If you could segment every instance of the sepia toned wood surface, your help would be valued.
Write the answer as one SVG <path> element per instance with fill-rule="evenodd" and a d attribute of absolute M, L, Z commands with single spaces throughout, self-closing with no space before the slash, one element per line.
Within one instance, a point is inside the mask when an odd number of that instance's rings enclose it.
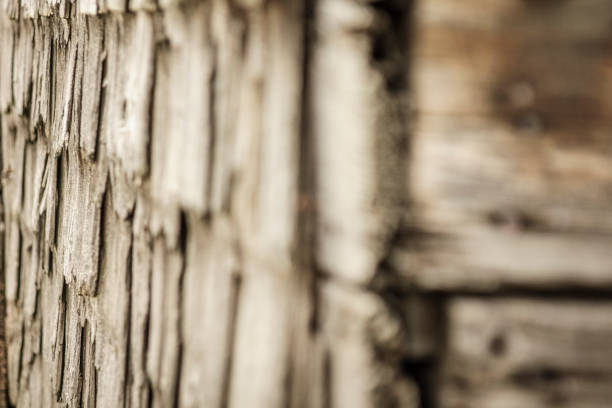
<path fill-rule="evenodd" d="M 457 3 L 443 0 L 418 1 L 415 7 L 414 53 L 411 67 L 417 112 L 413 133 L 409 190 L 414 212 L 411 228 L 417 231 L 416 248 L 398 251 L 397 264 L 417 284 L 432 288 L 494 289 L 503 286 L 538 287 L 544 289 L 567 287 L 609 289 L 612 283 L 611 220 L 612 164 L 610 160 L 612 113 L 612 9 L 606 0 L 572 1 L 469 1 Z"/>
<path fill-rule="evenodd" d="M 440 405 L 447 407 L 515 407 L 519 406 L 548 407 L 568 406 L 573 407 L 605 407 L 609 405 L 611 394 L 610 384 L 612 371 L 610 356 L 611 302 L 604 301 L 533 299 L 522 298 L 480 299 L 462 297 L 454 300 L 448 304 L 448 323 L 449 333 L 446 359 L 442 372 Z"/>
<path fill-rule="evenodd" d="M 410 376 L 404 374 L 398 359 L 383 358 L 374 348 L 398 350 L 391 343 L 405 335 L 400 316 L 367 283 L 375 274 L 400 216 L 403 156 L 397 151 L 392 162 L 375 149 L 381 139 L 391 145 L 407 138 L 402 110 L 392 101 L 401 97 L 406 86 L 389 90 L 384 64 L 402 65 L 408 42 L 401 28 L 410 10 L 404 4 L 392 7 L 403 14 L 398 22 L 387 20 L 392 12 L 369 4 L 343 0 L 323 0 L 315 7 L 307 1 L 22 1 L 5 0 L 0 15 L 0 116 L 2 148 L 3 274 L 6 287 L 6 333 L 8 396 L 2 399 L 3 406 L 78 407 L 310 407 L 387 405 L 418 406 L 418 389 Z M 393 34 L 396 54 L 371 65 L 374 42 Z M 374 320 L 390 334 L 374 339 L 370 337 Z M 336 139 L 338 129 L 350 125 L 359 133 Z M 377 134 L 391 113 L 395 124 L 386 135 Z M 341 117 L 317 105 L 344 107 Z M 344 145 L 353 152 L 342 160 Z M 338 193 L 346 194 L 346 199 L 336 203 Z M 363 184 L 346 182 L 355 178 L 363 179 Z"/>
<path fill-rule="evenodd" d="M 611 179 L 612 113 L 612 9 L 607 1 L 462 1 L 428 0 L 415 3 L 411 73 L 415 111 L 412 132 L 408 188 L 411 207 L 390 262 L 404 286 L 444 295 L 445 334 L 435 384 L 435 406 L 443 407 L 606 407 L 610 399 L 610 298 L 612 279 Z"/>
<path fill-rule="evenodd" d="M 612 8 L 607 0 L 378 0 L 0 0 L 1 291 L 0 407 L 298 407 L 302 408 L 419 407 L 605 407 L 610 397 L 610 299 L 612 280 L 612 159 Z"/>

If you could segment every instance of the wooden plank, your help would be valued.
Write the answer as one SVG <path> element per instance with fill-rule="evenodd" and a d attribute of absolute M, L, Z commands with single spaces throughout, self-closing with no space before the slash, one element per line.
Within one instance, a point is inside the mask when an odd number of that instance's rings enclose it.
<path fill-rule="evenodd" d="M 326 272 L 351 282 L 364 283 L 372 279 L 380 262 L 386 255 L 390 239 L 399 223 L 401 200 L 405 179 L 402 144 L 406 141 L 402 97 L 404 82 L 402 67 L 406 43 L 407 6 L 400 3 L 388 11 L 382 8 L 378 9 L 371 4 L 346 0 L 325 0 L 320 2 L 316 18 L 317 46 L 313 49 L 312 76 L 312 127 L 318 176 L 316 181 L 317 219 L 317 254 L 319 265 Z M 390 52 L 383 52 L 375 58 L 373 51 L 378 37 L 389 41 Z"/>
<path fill-rule="evenodd" d="M 278 258 L 285 256 L 289 257 L 294 250 L 298 224 L 297 211 L 298 205 L 300 158 L 299 146 L 301 133 L 303 105 L 302 100 L 304 65 L 303 37 L 304 29 L 303 15 L 304 7 L 302 0 L 273 1 L 267 8 L 265 17 L 264 48 L 262 54 L 262 79 L 265 83 L 261 97 L 264 108 L 261 113 L 261 139 L 259 140 L 257 208 L 256 222 L 259 230 L 256 240 L 259 253 L 265 251 Z"/>
<path fill-rule="evenodd" d="M 242 266 L 242 280 L 236 320 L 236 336 L 234 345 L 228 406 L 234 408 L 246 406 L 278 408 L 285 406 L 287 392 L 284 386 L 288 370 L 288 354 L 290 346 L 290 301 L 288 297 L 289 271 L 275 270 L 247 259 Z M 266 376 L 260 375 L 262 368 L 266 372 Z"/>
<path fill-rule="evenodd" d="M 381 297 L 375 294 L 352 287 L 331 282 L 322 285 L 320 298 L 322 334 L 326 367 L 320 380 L 327 389 L 326 398 L 333 407 L 356 407 L 399 406 L 408 408 L 420 406 L 418 390 L 412 380 L 400 374 L 399 360 L 386 360 L 383 354 L 377 354 L 376 350 L 382 350 L 390 355 L 402 355 L 407 334 L 397 316 L 390 310 Z"/>
<path fill-rule="evenodd" d="M 51 110 L 49 127 L 47 135 L 52 141 L 53 154 L 57 156 L 67 145 L 71 125 L 73 96 L 74 90 L 74 76 L 76 68 L 78 49 L 76 42 L 69 42 L 69 36 L 70 28 L 69 23 L 66 21 L 58 25 L 50 28 L 52 35 L 50 70 L 50 75 L 45 79 L 52 81 L 49 87 L 50 92 L 49 99 L 51 101 L 49 109 Z"/>
<path fill-rule="evenodd" d="M 41 353 L 43 361 L 43 371 L 52 375 L 43 377 L 43 394 L 41 400 L 42 406 L 51 406 L 55 403 L 61 392 L 65 336 L 66 314 L 66 296 L 63 273 L 57 270 L 51 273 L 44 274 L 41 280 L 41 290 L 40 303 L 41 313 L 44 313 L 43 324 L 42 329 L 44 333 L 42 337 Z"/>
<path fill-rule="evenodd" d="M 151 140 L 151 174 L 150 174 L 152 209 L 150 230 L 153 236 L 164 235 L 170 247 L 174 248 L 178 246 L 180 230 L 180 218 L 178 202 L 166 194 L 164 182 L 167 167 L 171 165 L 166 159 L 169 140 L 168 136 L 170 123 L 165 116 L 169 109 L 171 84 L 170 77 L 170 59 L 168 49 L 160 46 L 156 53 L 156 73 L 154 89 L 153 116 Z"/>
<path fill-rule="evenodd" d="M 87 95 L 82 101 L 81 105 L 80 120 L 80 134 L 79 141 L 83 154 L 88 158 L 93 159 L 96 152 L 98 137 L 102 96 L 103 76 L 106 60 L 103 47 L 105 35 L 105 24 L 103 20 L 95 18 L 86 18 L 86 29 L 84 36 L 81 40 L 85 45 L 82 53 L 83 57 L 83 77 L 81 86 L 83 87 L 83 95 Z"/>
<path fill-rule="evenodd" d="M 303 3 L 292 1 L 271 1 L 266 8 L 251 10 L 242 53 L 242 66 L 227 73 L 219 70 L 220 84 L 236 94 L 226 94 L 216 87 L 215 102 L 220 103 L 216 128 L 214 172 L 221 170 L 213 179 L 211 200 L 213 209 L 229 211 L 234 222 L 241 265 L 241 282 L 237 313 L 228 404 L 233 408 L 248 405 L 265 407 L 308 406 L 320 397 L 309 389 L 315 381 L 313 364 L 302 354 L 311 352 L 308 324 L 313 308 L 307 273 L 296 266 L 297 253 L 302 250 L 297 243 L 299 223 L 298 202 L 300 161 L 299 150 L 300 137 L 306 137 L 301 131 L 303 58 Z M 235 49 L 221 49 L 226 40 L 219 45 L 217 53 L 220 69 L 239 57 Z M 239 36 L 242 29 L 231 17 L 223 23 L 234 30 L 232 34 Z M 238 106 L 237 113 L 231 114 L 228 107 L 233 97 Z M 216 38 L 222 38 L 220 30 L 223 26 L 214 26 Z M 221 24 L 220 14 L 213 14 L 213 23 Z M 225 130 L 232 132 L 230 140 L 225 138 Z M 235 46 L 239 37 L 234 37 L 229 44 Z M 238 79 L 237 86 L 232 84 L 233 75 Z"/>
<path fill-rule="evenodd" d="M 606 45 L 611 32 L 612 11 L 605 0 L 556 2 L 508 2 L 493 0 L 485 2 L 419 1 L 415 12 L 416 30 L 412 75 L 416 97 L 417 114 L 412 143 L 409 188 L 412 208 L 405 247 L 399 250 L 395 265 L 409 280 L 430 288 L 457 288 L 484 289 L 502 286 L 545 287 L 549 289 L 574 286 L 603 287 L 612 280 L 612 258 L 606 249 L 611 244 L 610 195 L 612 184 L 611 138 L 608 130 L 612 124 L 610 94 L 612 90 L 611 51 Z"/>
<path fill-rule="evenodd" d="M 167 131 L 162 137 L 167 138 L 164 162 L 171 163 L 164 170 L 160 186 L 162 201 L 171 205 L 178 204 L 181 208 L 203 214 L 208 208 L 208 186 L 210 181 L 209 164 L 212 145 L 211 120 L 211 81 L 213 77 L 214 53 L 210 43 L 210 36 L 207 28 L 210 17 L 210 4 L 205 2 L 192 5 L 186 9 L 176 8 L 169 9 L 165 14 L 164 24 L 171 47 L 168 53 L 168 75 L 172 85 L 169 89 L 168 109 L 166 118 L 168 122 Z M 200 86 L 193 86 L 194 82 Z"/>
<path fill-rule="evenodd" d="M 181 322 L 181 329 L 183 342 L 179 397 L 182 407 L 221 407 L 226 404 L 230 378 L 230 368 L 233 345 L 238 298 L 239 281 L 238 270 L 239 265 L 231 227 L 227 220 L 217 220 L 212 227 L 204 226 L 197 220 L 190 220 L 185 273 L 183 283 L 182 309 L 184 313 Z M 201 361 L 207 361 L 206 366 L 202 366 Z"/>
<path fill-rule="evenodd" d="M 22 206 L 23 178 L 26 149 L 26 138 L 23 132 L 23 126 L 19 126 L 19 122 L 7 115 L 2 115 L 2 148 L 3 152 L 2 175 L 2 193 L 4 217 L 4 223 L 6 230 L 5 250 L 4 271 L 6 295 L 7 302 L 16 302 L 18 298 L 20 267 L 21 260 L 22 232 L 20 228 L 19 216 Z"/>
<path fill-rule="evenodd" d="M 129 345 L 128 341 L 130 308 L 131 303 L 130 296 L 130 274 L 132 250 L 132 226 L 130 222 L 122 220 L 113 211 L 111 201 L 107 192 L 104 209 L 104 216 L 100 239 L 103 240 L 101 254 L 99 292 L 94 301 L 95 309 L 95 359 L 97 372 L 95 377 L 96 401 L 96 406 L 121 406 L 126 399 Z"/>
<path fill-rule="evenodd" d="M 60 205 L 58 224 L 58 250 L 56 254 L 55 262 L 61 268 L 68 283 L 74 283 L 80 295 L 95 295 L 97 286 L 99 261 L 100 235 L 102 219 L 102 201 L 106 186 L 106 169 L 104 165 L 98 166 L 82 161 L 78 153 L 77 146 L 73 145 L 62 157 L 62 163 L 61 174 L 63 186 L 59 199 Z"/>
<path fill-rule="evenodd" d="M 150 292 L 152 267 L 152 239 L 148 230 L 151 214 L 150 204 L 146 198 L 139 195 L 134 214 L 130 298 L 131 303 L 130 308 L 129 361 L 128 391 L 126 397 L 130 407 L 137 408 L 144 408 L 149 406 L 150 400 L 150 386 L 146 372 L 146 356 L 148 348 L 148 329 L 151 305 L 150 306 L 151 296 Z"/>
<path fill-rule="evenodd" d="M 13 61 L 14 67 L 21 67 L 18 69 L 13 69 L 13 93 L 15 109 L 16 113 L 20 115 L 25 114 L 30 105 L 30 97 L 31 93 L 34 46 L 34 29 L 32 21 L 28 20 L 24 20 L 23 24 L 20 25 L 20 30 L 15 43 L 15 48 L 13 56 Z"/>
<path fill-rule="evenodd" d="M 153 245 L 152 271 L 150 293 L 150 302 L 151 306 L 148 335 L 148 348 L 146 362 L 146 371 L 152 388 L 152 407 L 159 407 L 173 406 L 176 402 L 180 365 L 180 349 L 181 339 L 180 322 L 181 292 L 180 287 L 184 266 L 183 254 L 180 250 L 167 248 L 163 239 L 157 238 Z"/>
<path fill-rule="evenodd" d="M 39 24 L 34 24 L 34 54 L 32 74 L 32 88 L 30 120 L 30 127 L 37 128 L 37 132 L 43 137 L 50 137 L 51 117 L 52 108 L 50 101 L 52 97 L 51 92 L 51 85 L 52 81 L 51 76 L 53 30 L 48 19 L 41 19 Z"/>
<path fill-rule="evenodd" d="M 214 97 L 213 107 L 214 111 L 215 135 L 210 192 L 210 210 L 214 213 L 228 212 L 235 168 L 234 153 L 238 123 L 236 119 L 236 108 L 239 104 L 243 78 L 243 39 L 246 31 L 245 22 L 233 15 L 230 5 L 225 0 L 214 0 L 211 15 L 211 41 L 215 44 L 216 60 L 215 79 L 212 90 Z"/>
<path fill-rule="evenodd" d="M 83 384 L 82 380 L 81 371 L 82 364 L 81 357 L 82 331 L 80 322 L 84 309 L 83 300 L 72 287 L 66 286 L 63 300 L 65 304 L 64 340 L 62 345 L 63 349 L 63 362 L 60 373 L 63 373 L 60 379 L 60 390 L 59 399 L 68 405 L 73 406 L 79 403 Z"/>
<path fill-rule="evenodd" d="M 448 338 L 441 380 L 441 405 L 445 407 L 508 407 L 527 406 L 550 407 L 605 407 L 609 405 L 612 389 L 612 363 L 609 357 L 612 352 L 609 340 L 612 335 L 612 303 L 604 301 L 536 299 L 523 298 L 499 299 L 457 298 L 448 304 Z"/>
<path fill-rule="evenodd" d="M 147 13 L 139 13 L 135 16 L 127 15 L 119 15 L 108 22 L 105 37 L 95 38 L 91 52 L 100 62 L 104 57 L 102 49 L 96 50 L 95 45 L 101 46 L 103 40 L 109 52 L 106 56 L 106 80 L 108 85 L 104 92 L 104 99 L 109 113 L 103 118 L 107 121 L 105 138 L 109 156 L 120 164 L 126 175 L 121 177 L 132 183 L 141 184 L 149 168 L 148 159 L 148 149 L 150 141 L 149 116 L 152 106 L 154 63 L 154 17 Z M 88 125 L 87 143 L 80 142 L 91 157 L 95 151 L 95 141 L 98 125 L 97 121 L 99 108 L 98 103 L 89 103 L 88 109 L 95 115 Z M 100 89 L 102 67 L 91 66 L 94 70 L 92 91 L 96 94 Z"/>
<path fill-rule="evenodd" d="M 126 74 L 126 82 L 123 91 L 123 104 L 125 108 L 120 123 L 119 131 L 115 133 L 114 145 L 111 154 L 117 156 L 129 180 L 138 185 L 141 184 L 149 168 L 148 150 L 150 141 L 150 114 L 152 106 L 154 66 L 155 56 L 155 35 L 154 16 L 148 13 L 137 13 L 127 36 L 128 41 L 122 54 L 123 64 Z"/>

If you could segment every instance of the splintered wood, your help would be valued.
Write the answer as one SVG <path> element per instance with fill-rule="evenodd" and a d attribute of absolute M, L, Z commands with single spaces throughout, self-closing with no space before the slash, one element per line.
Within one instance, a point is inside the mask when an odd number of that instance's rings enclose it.
<path fill-rule="evenodd" d="M 368 285 L 388 251 L 390 239 L 399 226 L 401 193 L 405 186 L 402 151 L 393 147 L 406 145 L 403 105 L 405 80 L 390 88 L 389 65 L 402 76 L 408 42 L 404 30 L 409 8 L 389 1 L 390 9 L 348 0 L 324 0 L 318 8 L 303 0 L 242 1 L 2 0 L 0 15 L 0 131 L 2 159 L 3 265 L 6 305 L 8 396 L 0 401 L 21 407 L 277 407 L 374 406 L 390 402 L 417 407 L 419 395 L 413 379 L 402 372 L 400 360 L 380 357 L 386 349 L 398 351 L 392 343 L 407 336 L 400 316 Z M 393 53 L 374 55 L 380 39 L 393 36 Z M 307 104 L 324 106 L 346 106 L 340 118 L 332 110 L 307 108 Z M 373 327 L 384 328 L 389 337 L 372 336 Z M 320 284 L 319 264 L 325 277 L 325 291 Z M 343 146 L 351 152 L 345 161 Z"/>
<path fill-rule="evenodd" d="M 602 298 L 612 292 L 612 46 L 612 8 L 609 0 L 0 0 L 0 131 L 1 201 L 0 406 L 35 407 L 424 408 L 607 407 L 612 396 L 612 302 Z M 595 289 L 602 299 L 584 299 Z"/>

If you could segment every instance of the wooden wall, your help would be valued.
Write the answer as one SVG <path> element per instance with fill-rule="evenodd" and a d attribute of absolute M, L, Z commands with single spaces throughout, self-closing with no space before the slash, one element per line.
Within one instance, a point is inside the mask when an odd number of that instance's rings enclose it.
<path fill-rule="evenodd" d="M 2 179 L 2 271 L 4 279 L 6 358 L 6 406 L 31 407 L 416 407 L 607 407 L 612 393 L 612 84 L 612 6 L 605 0 L 25 0 L 0 0 L 0 127 Z"/>

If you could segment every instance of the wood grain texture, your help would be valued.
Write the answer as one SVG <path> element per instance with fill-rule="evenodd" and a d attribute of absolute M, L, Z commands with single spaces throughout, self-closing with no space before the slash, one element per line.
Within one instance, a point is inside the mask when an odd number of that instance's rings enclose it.
<path fill-rule="evenodd" d="M 412 0 L 0 0 L 0 261 L 0 407 L 360 408 L 373 407 L 606 407 L 612 376 L 609 359 L 612 246 L 610 144 L 612 77 L 610 72 L 612 12 L 608 0 Z"/>
<path fill-rule="evenodd" d="M 409 187 L 414 210 L 410 228 L 415 231 L 415 244 L 398 251 L 397 266 L 419 285 L 434 288 L 493 289 L 505 286 L 536 287 L 550 289 L 563 287 L 610 288 L 612 261 L 610 257 L 610 189 L 612 182 L 609 156 L 611 115 L 610 27 L 612 12 L 607 1 L 537 2 L 471 1 L 458 4 L 443 0 L 419 1 L 415 9 L 415 42 L 412 75 L 416 101 L 416 120 L 412 144 Z"/>
<path fill-rule="evenodd" d="M 507 407 L 526 406 L 549 407 L 563 406 L 572 407 L 604 407 L 609 405 L 611 372 L 610 355 L 610 302 L 519 299 L 483 300 L 471 298 L 459 298 L 449 303 L 449 326 L 448 345 L 442 380 L 441 405 L 447 407 Z"/>
<path fill-rule="evenodd" d="M 400 154 L 369 152 L 394 101 L 405 93 L 386 88 L 387 73 L 379 62 L 369 67 L 377 38 L 398 28 L 394 22 L 362 37 L 345 32 L 342 20 L 314 18 L 339 0 L 325 0 L 319 7 L 304 0 L 235 1 L 3 0 L 0 15 L 0 129 L 2 177 L 2 267 L 6 296 L 6 365 L 0 352 L 0 371 L 8 369 L 8 397 L 0 396 L 0 406 L 38 407 L 310 407 L 375 406 L 389 401 L 417 407 L 418 389 L 396 360 L 380 357 L 377 350 L 396 347 L 390 341 L 369 338 L 369 318 L 403 336 L 407 332 L 380 293 L 360 284 L 375 275 L 399 215 L 400 190 L 404 187 Z M 335 223 L 348 225 L 341 208 L 333 210 L 335 197 L 322 195 L 340 183 L 334 168 L 314 167 L 338 155 L 337 144 L 323 143 L 336 133 L 330 116 L 320 118 L 326 125 L 312 129 L 311 106 L 324 96 L 326 71 L 311 63 L 322 51 L 312 36 L 335 32 L 324 52 L 332 56 L 345 34 L 361 45 L 348 62 L 362 67 L 351 80 L 368 79 L 357 90 L 365 99 L 358 103 L 346 85 L 335 98 L 365 110 L 375 123 L 359 130 L 359 138 L 342 142 L 358 154 L 349 164 L 354 169 L 364 163 L 369 187 L 343 204 L 355 216 L 366 215 L 355 230 L 329 242 L 367 253 L 367 262 L 359 261 L 356 278 L 331 261 L 325 271 L 351 283 L 338 294 L 322 294 L 317 259 L 333 260 L 314 244 L 328 233 L 315 227 L 317 207 Z M 386 145 L 408 138 L 401 125 L 381 139 Z M 386 17 L 386 12 L 367 4 L 350 6 L 370 16 Z M 379 193 L 393 198 L 368 210 L 359 207 Z M 350 334 L 337 336 L 344 320 L 354 320 Z M 329 393 L 329 363 L 339 390 Z M 341 378 L 362 367 L 365 371 L 353 380 Z M 346 394 L 353 383 L 363 387 L 352 395 Z M 347 127 L 355 117 L 348 115 L 340 124 Z M 399 112 L 393 123 L 404 123 Z M 366 106 L 381 101 L 385 107 Z"/>

